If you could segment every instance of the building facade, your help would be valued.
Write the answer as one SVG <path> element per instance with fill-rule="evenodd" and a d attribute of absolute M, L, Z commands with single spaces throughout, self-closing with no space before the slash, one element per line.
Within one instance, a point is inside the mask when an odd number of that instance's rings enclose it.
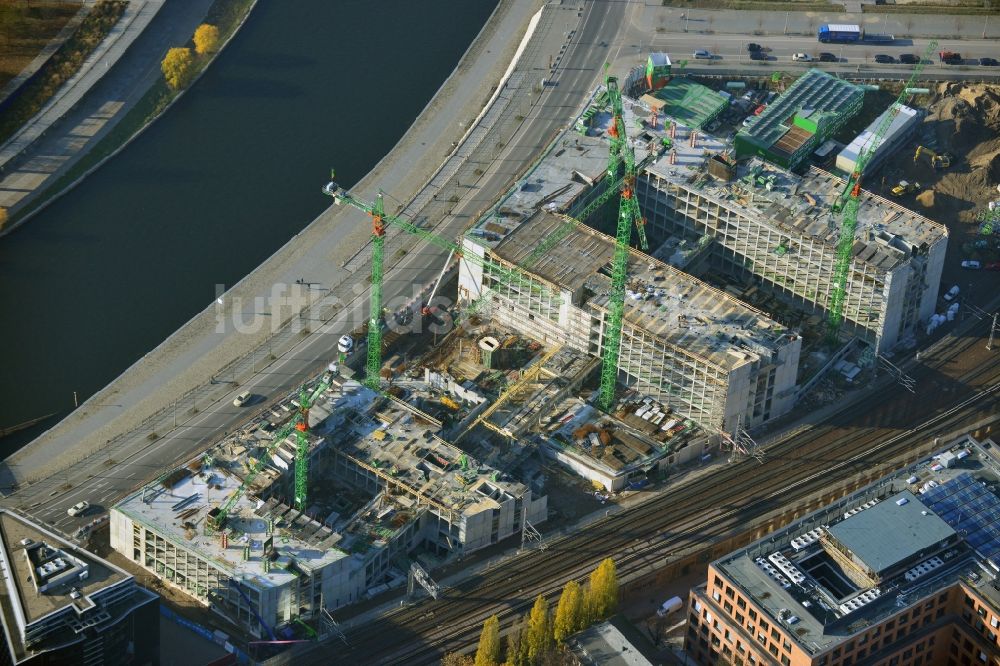
<path fill-rule="evenodd" d="M 992 531 L 1000 514 L 1000 499 L 995 492 L 1000 461 L 969 437 L 955 450 L 957 463 L 947 468 L 937 456 L 862 490 L 742 549 L 710 564 L 706 583 L 692 590 L 689 601 L 686 649 L 697 664 L 781 664 L 785 666 L 898 666 L 1000 664 L 1000 540 Z"/>
<path fill-rule="evenodd" d="M 61 538 L 43 527 L 9 511 L 0 510 L 0 569 L 3 579 L 0 607 L 2 611 L 4 649 L 0 662 L 14 665 L 51 666 L 77 664 L 91 666 L 159 663 L 159 597 L 139 586 L 127 572 Z"/>
<path fill-rule="evenodd" d="M 791 410 L 802 339 L 727 294 L 634 249 L 630 258 L 628 287 L 619 361 L 620 379 L 711 431 L 734 431 L 740 424 L 749 428 Z M 607 340 L 608 303 L 611 281 L 608 270 L 615 242 L 610 237 L 582 225 L 565 234 L 558 243 L 538 254 L 539 245 L 567 222 L 559 216 L 539 212 L 491 246 L 479 237 L 465 237 L 465 251 L 482 257 L 482 265 L 463 260 L 459 274 L 459 301 L 484 301 L 484 310 L 501 323 L 542 341 L 569 346 L 600 358 Z"/>
<path fill-rule="evenodd" d="M 717 183 L 676 170 L 661 160 L 647 169 L 638 180 L 637 193 L 652 243 L 674 235 L 694 240 L 709 236 L 713 241 L 710 251 L 711 266 L 737 278 L 748 278 L 808 311 L 827 312 L 832 295 L 840 219 L 830 211 L 844 184 L 839 178 L 813 167 L 802 177 L 755 159 L 743 167 L 743 176 L 734 183 Z M 863 197 L 843 309 L 843 330 L 873 344 L 881 353 L 913 334 L 934 312 L 948 241 L 947 229 L 890 201 L 866 192 Z"/>

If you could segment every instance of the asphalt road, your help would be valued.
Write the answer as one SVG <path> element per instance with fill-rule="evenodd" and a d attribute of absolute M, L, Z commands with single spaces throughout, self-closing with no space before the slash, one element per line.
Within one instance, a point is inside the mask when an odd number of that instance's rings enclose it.
<path fill-rule="evenodd" d="M 875 65 L 873 57 L 877 54 L 891 55 L 896 61 L 903 54 L 923 55 L 931 39 L 902 39 L 889 44 L 856 43 L 852 44 L 822 44 L 814 37 L 681 33 L 658 33 L 649 26 L 630 25 L 623 51 L 634 53 L 637 60 L 650 50 L 662 50 L 669 53 L 674 63 L 685 59 L 689 66 L 705 67 L 710 64 L 725 67 L 737 64 L 759 66 L 763 69 L 778 67 L 790 71 L 801 68 L 818 67 L 835 71 L 857 71 L 857 66 Z M 1000 58 L 1000 47 L 995 41 L 940 39 L 934 50 L 934 57 L 924 70 L 925 75 L 938 71 L 949 72 L 961 71 L 973 77 L 977 74 L 1000 75 L 1000 67 L 973 65 L 973 61 L 983 57 Z M 816 58 L 822 52 L 828 52 L 840 58 L 839 64 L 794 62 L 791 55 L 802 52 Z M 942 64 L 938 61 L 937 52 L 946 50 L 960 53 L 969 64 L 968 68 Z M 750 41 L 767 48 L 768 61 L 752 61 L 745 47 Z M 879 65 L 879 70 L 910 72 L 914 66 L 905 64 Z M 710 61 L 694 58 L 694 52 L 700 49 L 709 50 L 714 57 Z"/>
<path fill-rule="evenodd" d="M 627 34 L 621 31 L 627 11 L 634 18 L 637 12 L 624 3 L 586 2 L 581 17 L 573 7 L 560 7 L 555 19 L 542 27 L 546 36 L 524 56 L 515 74 L 522 74 L 519 87 L 506 93 L 517 100 L 496 123 L 517 130 L 514 139 L 498 144 L 483 141 L 465 160 L 466 169 L 441 186 L 441 191 L 456 192 L 459 200 L 435 227 L 435 232 L 452 239 L 481 211 L 494 202 L 574 114 L 600 75 L 604 61 L 619 62 L 630 57 L 630 49 L 667 48 L 672 51 L 709 47 L 737 59 L 743 55 L 745 37 L 733 35 L 658 34 L 652 24 L 643 29 L 631 20 Z M 233 429 L 248 418 L 248 411 L 231 406 L 235 393 L 245 390 L 273 399 L 282 396 L 333 357 L 336 339 L 366 318 L 367 292 L 359 288 L 343 311 L 354 314 L 325 323 L 263 371 L 241 381 L 240 387 L 224 393 L 210 404 L 199 404 L 199 412 L 189 419 L 184 415 L 178 428 L 158 439 L 138 442 L 124 455 L 95 457 L 33 485 L 10 498 L 10 503 L 70 534 L 104 510 L 119 497 L 172 464 L 198 453 L 224 432 Z M 384 296 L 386 304 L 410 299 L 415 286 L 434 280 L 446 255 L 439 247 L 415 243 L 411 237 L 390 235 Z M 765 42 L 780 56 L 817 44 L 812 38 L 772 37 Z M 65 509 L 84 498 L 96 506 L 89 516 L 70 518 Z M 341 214 L 340 230 L 366 223 L 363 214 Z M 436 220 L 444 203 L 436 200 L 415 216 Z M 357 284 L 366 282 L 364 256 L 351 262 Z M 973 47 L 945 42 L 940 46 L 975 54 Z M 552 83 L 539 94 L 533 88 L 543 75 Z M 857 56 L 858 45 L 844 46 L 848 61 Z M 224 342 L 221 337 L 202 340 L 200 349 Z M 563 53 L 554 73 L 549 72 L 550 57 Z M 394 253 L 399 247 L 408 250 L 401 258 Z M 469 178 L 472 164 L 479 173 L 475 178 Z"/>
<path fill-rule="evenodd" d="M 17 493 L 8 500 L 33 517 L 70 534 L 105 511 L 113 502 L 148 478 L 155 478 L 166 466 L 199 453 L 224 432 L 236 428 L 250 416 L 246 408 L 233 407 L 232 400 L 242 390 L 270 398 L 281 397 L 334 357 L 337 339 L 367 317 L 367 291 L 360 292 L 341 312 L 348 313 L 318 327 L 294 349 L 211 404 L 199 405 L 199 412 L 162 437 L 133 446 L 126 457 L 95 457 Z M 617 34 L 626 8 L 622 3 L 588 3 L 580 15 L 568 8 L 539 30 L 546 30 L 536 48 L 526 50 L 518 69 L 524 73 L 519 85 L 524 89 L 509 92 L 520 100 L 531 100 L 531 105 L 512 104 L 506 117 L 496 123 L 517 123 L 517 135 L 498 150 L 493 142 L 484 143 L 466 162 L 483 172 L 475 182 L 462 172 L 456 174 L 462 196 L 434 231 L 445 238 L 455 238 L 479 212 L 497 200 L 557 133 L 576 113 L 602 72 L 602 65 L 611 55 L 607 46 L 594 47 L 599 37 Z M 415 285 L 435 280 L 447 255 L 446 251 L 403 234 L 390 234 L 387 239 L 387 269 L 384 284 L 384 303 L 400 302 L 411 297 Z M 82 499 L 94 506 L 85 516 L 69 517 L 66 509 Z M 563 43 L 568 43 L 554 72 L 548 70 L 549 57 L 560 52 Z M 573 38 L 567 40 L 565 28 L 569 21 L 581 23 Z M 364 214 L 344 214 L 349 225 L 365 220 Z M 542 75 L 552 82 L 539 93 L 533 91 Z M 401 258 L 394 252 L 402 246 L 408 250 Z M 362 280 L 365 263 L 356 268 Z M 432 210 L 442 202 L 432 202 L 426 207 Z"/>

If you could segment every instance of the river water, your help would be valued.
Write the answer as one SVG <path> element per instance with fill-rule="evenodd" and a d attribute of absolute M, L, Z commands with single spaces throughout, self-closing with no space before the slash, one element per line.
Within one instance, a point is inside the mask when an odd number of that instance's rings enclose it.
<path fill-rule="evenodd" d="M 7 456 L 71 411 L 74 390 L 82 403 L 214 299 L 216 283 L 233 285 L 315 218 L 330 202 L 319 190 L 334 166 L 340 183 L 354 184 L 395 144 L 449 74 L 495 7 L 497 0 L 260 0 L 244 27 L 196 85 L 143 135 L 79 186 L 0 242 L 0 351 L 0 429 L 49 413 L 57 414 L 43 423 L 0 440 L 0 455 Z"/>

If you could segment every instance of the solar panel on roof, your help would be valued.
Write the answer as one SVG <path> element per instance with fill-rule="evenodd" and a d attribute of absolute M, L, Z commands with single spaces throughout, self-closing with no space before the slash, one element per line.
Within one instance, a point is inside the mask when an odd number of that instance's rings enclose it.
<path fill-rule="evenodd" d="M 940 486 L 932 487 L 923 494 L 923 501 L 926 503 L 933 503 L 942 496 L 943 492 Z"/>

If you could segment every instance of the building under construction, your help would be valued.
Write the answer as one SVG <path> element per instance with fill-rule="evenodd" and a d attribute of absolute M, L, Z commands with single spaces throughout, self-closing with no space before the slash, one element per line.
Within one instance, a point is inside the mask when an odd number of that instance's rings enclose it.
<path fill-rule="evenodd" d="M 406 581 L 407 571 L 398 567 L 416 550 L 435 561 L 488 546 L 517 533 L 525 522 L 542 523 L 547 515 L 546 497 L 534 497 L 530 489 L 466 455 L 435 435 L 442 423 L 405 402 L 373 392 L 353 381 L 325 375 L 319 384 L 325 387 L 309 411 L 308 447 L 299 450 L 295 437 L 276 422 L 296 414 L 293 395 L 199 458 L 124 498 L 111 510 L 111 546 L 126 557 L 220 614 L 254 637 L 274 641 L 278 627 L 309 620 L 314 631 L 324 629 L 327 612 Z M 294 459 L 297 449 L 309 456 L 312 483 L 307 507 L 301 510 L 286 502 L 294 476 Z M 219 506 L 228 507 L 220 525 Z"/>
<path fill-rule="evenodd" d="M 840 230 L 839 216 L 832 212 L 833 203 L 843 190 L 844 180 L 812 166 L 802 177 L 756 158 L 742 164 L 730 180 L 710 177 L 706 158 L 699 164 L 670 165 L 665 159 L 650 165 L 638 182 L 638 197 L 647 219 L 650 238 L 655 242 L 674 235 L 696 240 L 707 235 L 713 239 L 709 260 L 711 266 L 737 278 L 752 280 L 809 311 L 825 312 L 832 296 L 836 247 Z M 890 349 L 912 334 L 933 314 L 947 246 L 947 228 L 877 195 L 863 191 L 843 311 L 845 331 L 873 344 L 878 353 Z"/>
<path fill-rule="evenodd" d="M 738 423 L 752 426 L 789 411 L 793 405 L 800 344 L 797 335 L 759 311 L 668 265 L 742 285 L 753 284 L 817 320 L 829 310 L 841 221 L 832 206 L 846 184 L 839 177 L 810 166 L 802 176 L 756 157 L 736 163 L 730 143 L 684 125 L 666 106 L 651 107 L 640 99 L 624 98 L 625 123 L 639 169 L 636 191 L 650 245 L 648 255 L 633 251 L 619 368 L 621 379 L 709 429 L 733 432 Z M 606 337 L 607 294 L 614 238 L 579 227 L 567 236 L 560 210 L 599 227 L 601 204 L 616 208 L 619 183 L 607 183 L 609 113 L 606 90 L 600 88 L 574 125 L 556 139 L 540 162 L 464 237 L 464 252 L 481 260 L 462 262 L 459 274 L 459 302 L 480 301 L 497 319 L 540 340 L 561 342 L 599 357 Z M 842 331 L 860 337 L 882 353 L 911 336 L 934 311 L 948 237 L 947 228 L 881 197 L 863 191 L 844 306 Z M 815 111 L 802 117 L 817 124 L 810 136 L 826 138 L 842 121 L 828 114 L 851 115 L 860 108 L 862 89 L 810 70 L 763 113 Z M 648 81 L 639 68 L 626 78 L 625 90 L 642 99 Z M 803 141 L 782 163 L 798 163 Z M 750 124 L 754 131 L 770 121 L 765 118 Z"/>
<path fill-rule="evenodd" d="M 740 422 L 749 427 L 787 412 L 792 406 L 801 341 L 798 335 L 785 329 L 759 311 L 657 259 L 633 249 L 629 262 L 629 277 L 619 368 L 627 383 L 634 383 L 636 390 L 653 397 L 710 430 L 734 430 Z M 484 253 L 487 269 L 468 263 L 460 273 L 459 293 L 471 299 L 486 293 L 492 315 L 499 321 L 540 340 L 572 347 L 600 357 L 605 342 L 611 281 L 608 268 L 614 251 L 614 238 L 551 213 L 539 212 L 522 223 L 492 223 L 492 240 L 466 239 L 467 251 Z M 567 223 L 574 228 L 537 258 L 530 257 L 543 241 Z M 521 280 L 505 279 L 504 270 L 518 271 Z"/>

